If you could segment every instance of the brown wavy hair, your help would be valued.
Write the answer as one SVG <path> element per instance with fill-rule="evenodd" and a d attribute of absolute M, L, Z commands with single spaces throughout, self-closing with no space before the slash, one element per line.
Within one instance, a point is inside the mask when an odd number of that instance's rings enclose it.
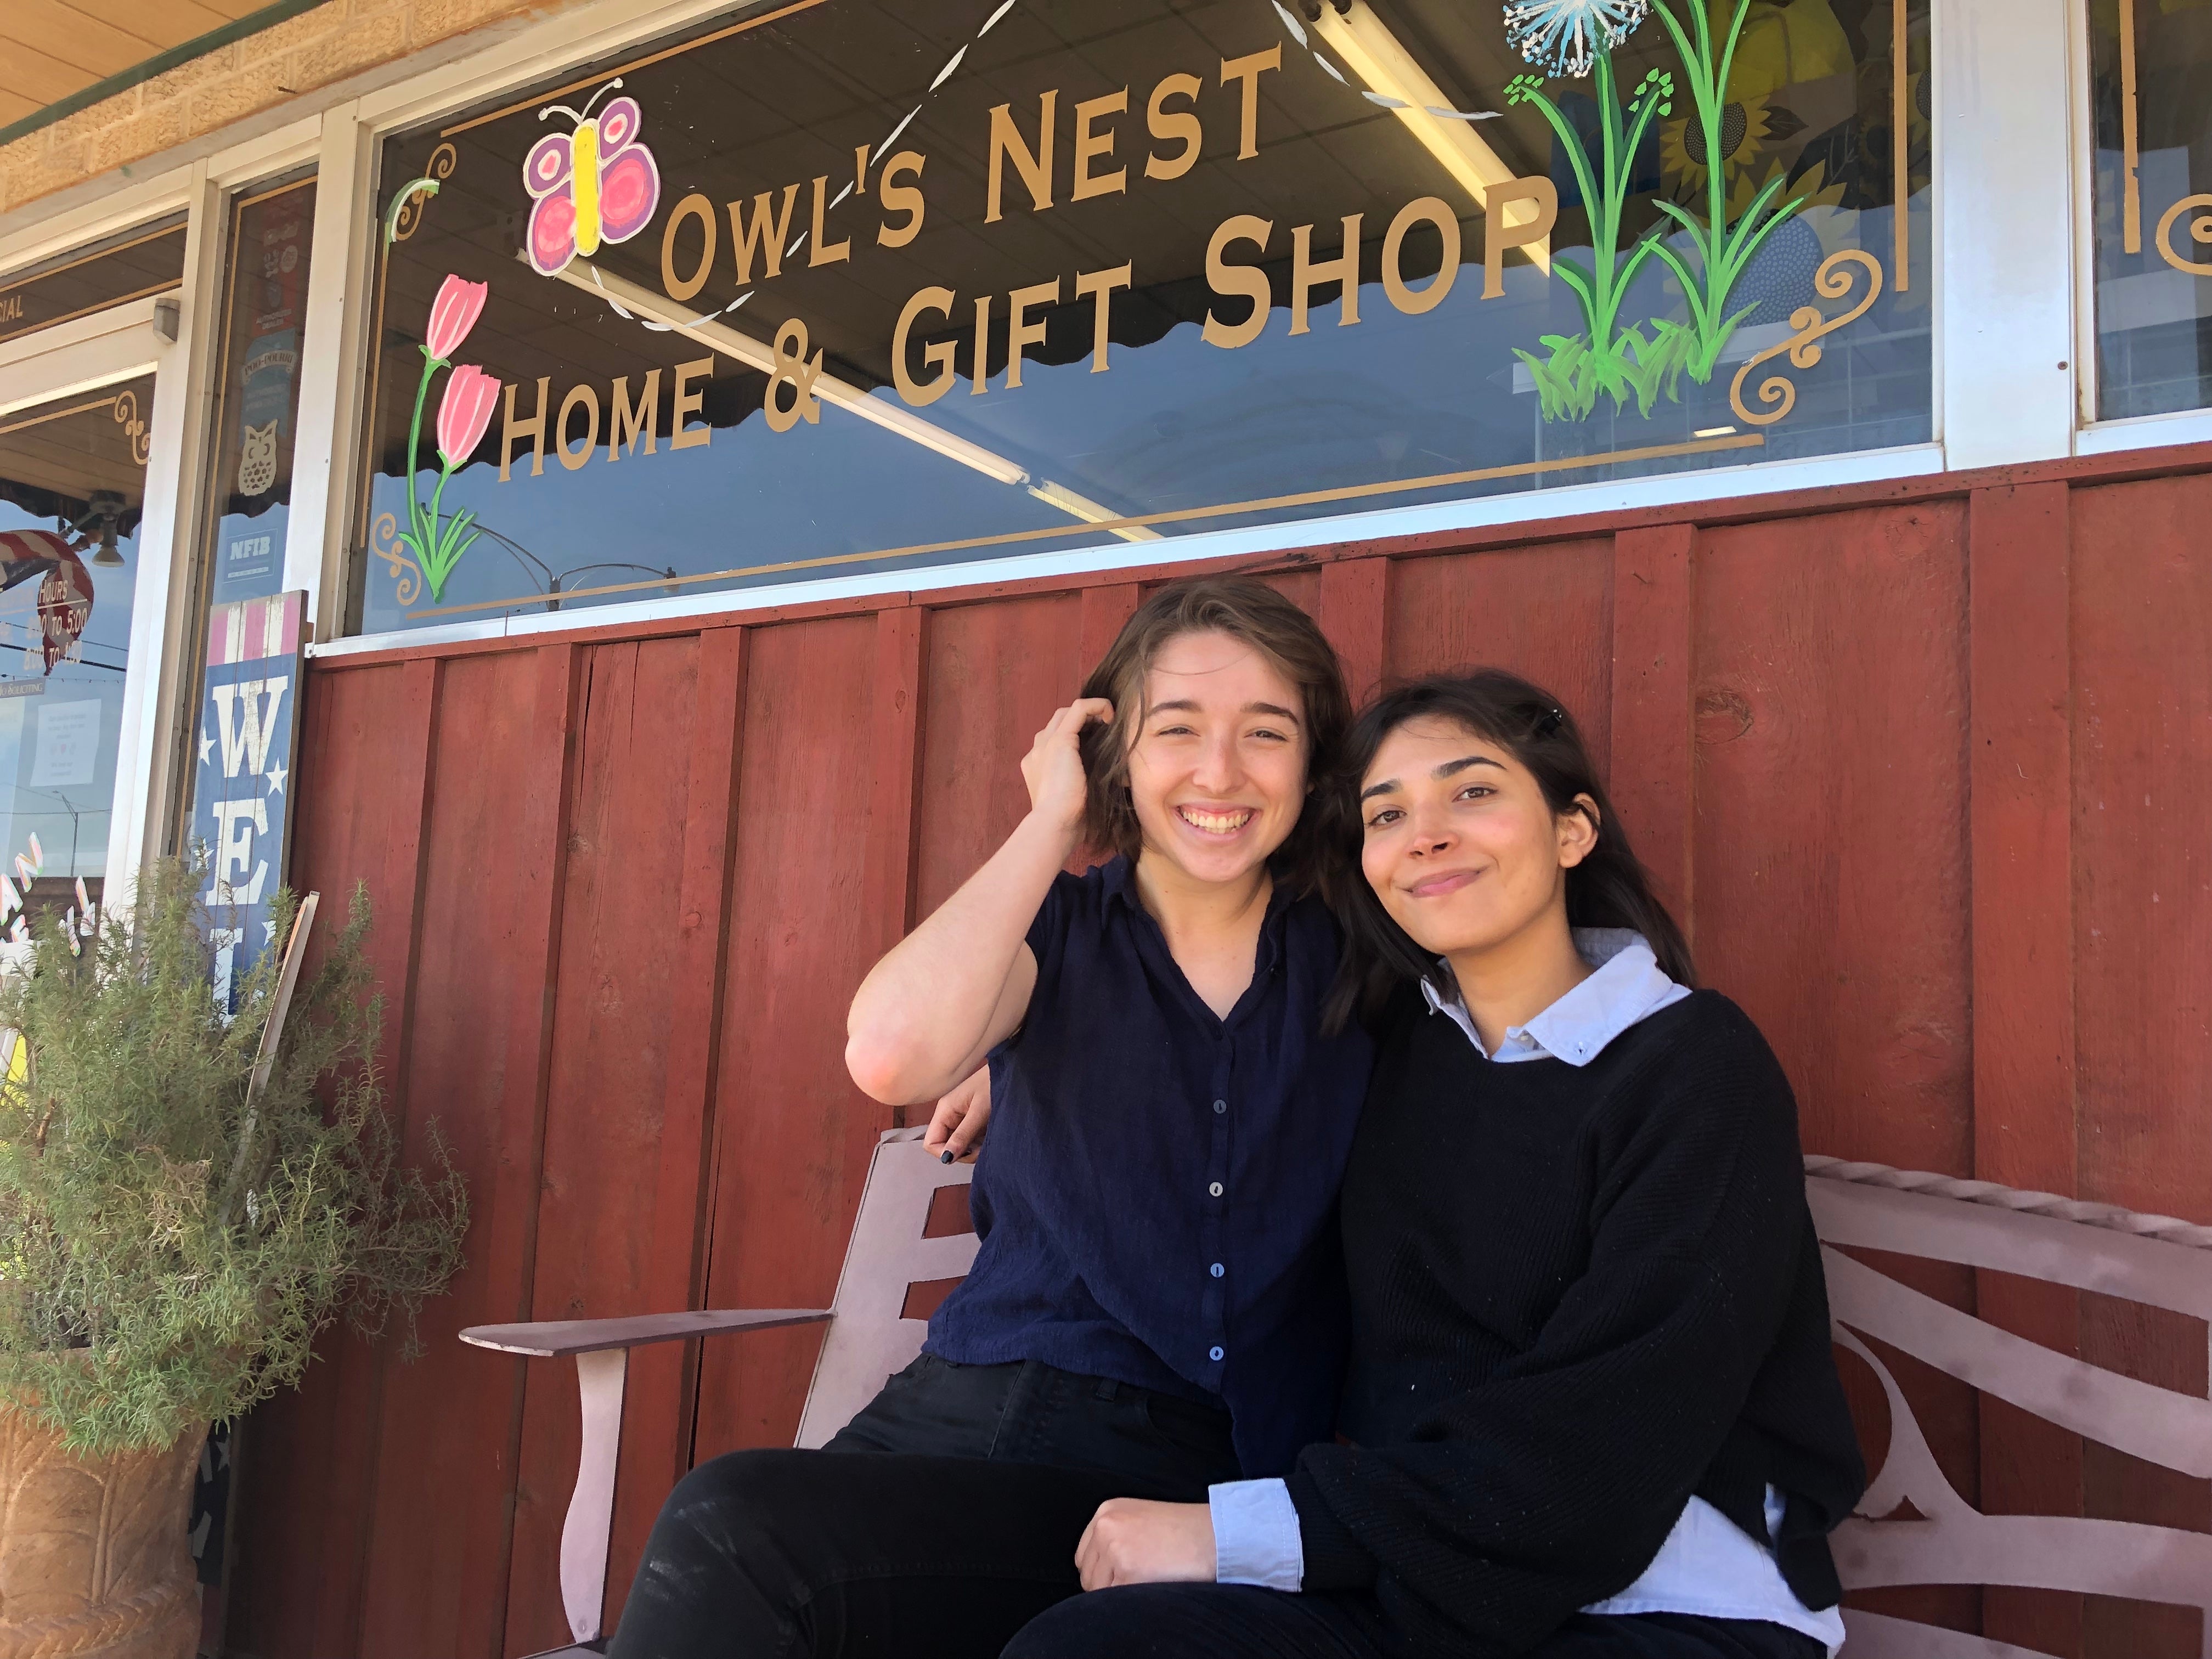
<path fill-rule="evenodd" d="M 1088 784 L 1083 825 L 1084 840 L 1095 853 L 1136 858 L 1142 839 L 1128 784 L 1127 756 L 1146 713 L 1144 691 L 1150 670 L 1168 642 L 1188 633 L 1218 632 L 1243 642 L 1260 653 L 1300 694 L 1309 798 L 1289 837 L 1270 859 L 1270 873 L 1296 893 L 1314 890 L 1322 884 L 1324 835 L 1312 791 L 1337 769 L 1340 749 L 1352 722 L 1352 708 L 1337 653 L 1310 617 L 1273 588 L 1254 578 L 1209 575 L 1177 581 L 1157 590 L 1141 603 L 1083 684 L 1081 696 L 1106 698 L 1115 708 L 1113 720 L 1085 728 L 1079 744 Z"/>

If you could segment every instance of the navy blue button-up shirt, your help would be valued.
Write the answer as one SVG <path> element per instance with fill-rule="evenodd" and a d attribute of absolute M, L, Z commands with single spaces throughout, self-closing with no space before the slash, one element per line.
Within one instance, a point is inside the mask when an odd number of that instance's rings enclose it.
<path fill-rule="evenodd" d="M 992 1054 L 993 1115 L 969 1199 L 981 1245 L 971 1273 L 933 1317 L 926 1350 L 955 1364 L 997 1364 L 1025 1359 L 1227 1407 L 1239 1458 L 1250 1476 L 1283 1472 L 1300 1447 L 1332 1434 L 1348 1317 L 1335 1221 L 1335 1200 L 1372 1060 L 1364 1031 L 1322 1037 L 1317 1015 L 1338 962 L 1339 933 L 1319 900 L 1274 894 L 1261 927 L 1253 981 L 1224 1022 L 1193 991 L 1138 896 L 1128 862 L 1119 858 L 1080 877 L 1058 877 L 1028 935 L 1038 975 L 1022 1029 Z"/>

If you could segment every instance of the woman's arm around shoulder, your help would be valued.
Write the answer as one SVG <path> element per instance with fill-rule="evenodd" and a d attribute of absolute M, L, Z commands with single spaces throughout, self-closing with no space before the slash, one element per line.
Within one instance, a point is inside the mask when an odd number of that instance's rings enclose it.
<path fill-rule="evenodd" d="M 966 1160 L 975 1155 L 987 1132 L 991 1110 L 989 1068 L 987 1063 L 938 1101 L 924 1134 L 924 1147 L 947 1164 Z"/>

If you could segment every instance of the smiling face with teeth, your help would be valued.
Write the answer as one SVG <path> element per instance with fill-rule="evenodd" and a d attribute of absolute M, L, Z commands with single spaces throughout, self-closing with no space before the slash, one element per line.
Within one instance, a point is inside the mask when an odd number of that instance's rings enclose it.
<path fill-rule="evenodd" d="M 1244 641 L 1210 629 L 1178 635 L 1161 647 L 1146 678 L 1144 713 L 1127 755 L 1127 777 L 1146 860 L 1159 860 L 1196 883 L 1216 884 L 1249 878 L 1280 846 L 1297 823 L 1307 793 L 1307 740 L 1300 693 L 1266 655 Z"/>

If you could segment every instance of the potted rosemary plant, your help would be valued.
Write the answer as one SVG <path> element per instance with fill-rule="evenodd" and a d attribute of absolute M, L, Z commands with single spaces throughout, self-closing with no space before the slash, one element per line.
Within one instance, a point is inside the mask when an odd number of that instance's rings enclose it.
<path fill-rule="evenodd" d="M 400 1168 L 374 1066 L 378 1013 L 362 945 L 369 915 L 362 893 L 311 975 L 300 973 L 306 932 L 290 895 L 278 896 L 276 941 L 238 986 L 232 1014 L 218 1009 L 198 872 L 176 862 L 145 870 L 130 916 L 49 918 L 0 982 L 0 1658 L 61 1652 L 120 1659 L 190 1659 L 199 1613 L 185 1534 L 191 1476 L 207 1427 L 299 1381 L 318 1334 L 342 1313 L 372 1334 L 397 1316 L 412 1350 L 415 1313 L 458 1269 L 467 1208 L 460 1180 L 434 1134 L 428 1173 Z"/>

